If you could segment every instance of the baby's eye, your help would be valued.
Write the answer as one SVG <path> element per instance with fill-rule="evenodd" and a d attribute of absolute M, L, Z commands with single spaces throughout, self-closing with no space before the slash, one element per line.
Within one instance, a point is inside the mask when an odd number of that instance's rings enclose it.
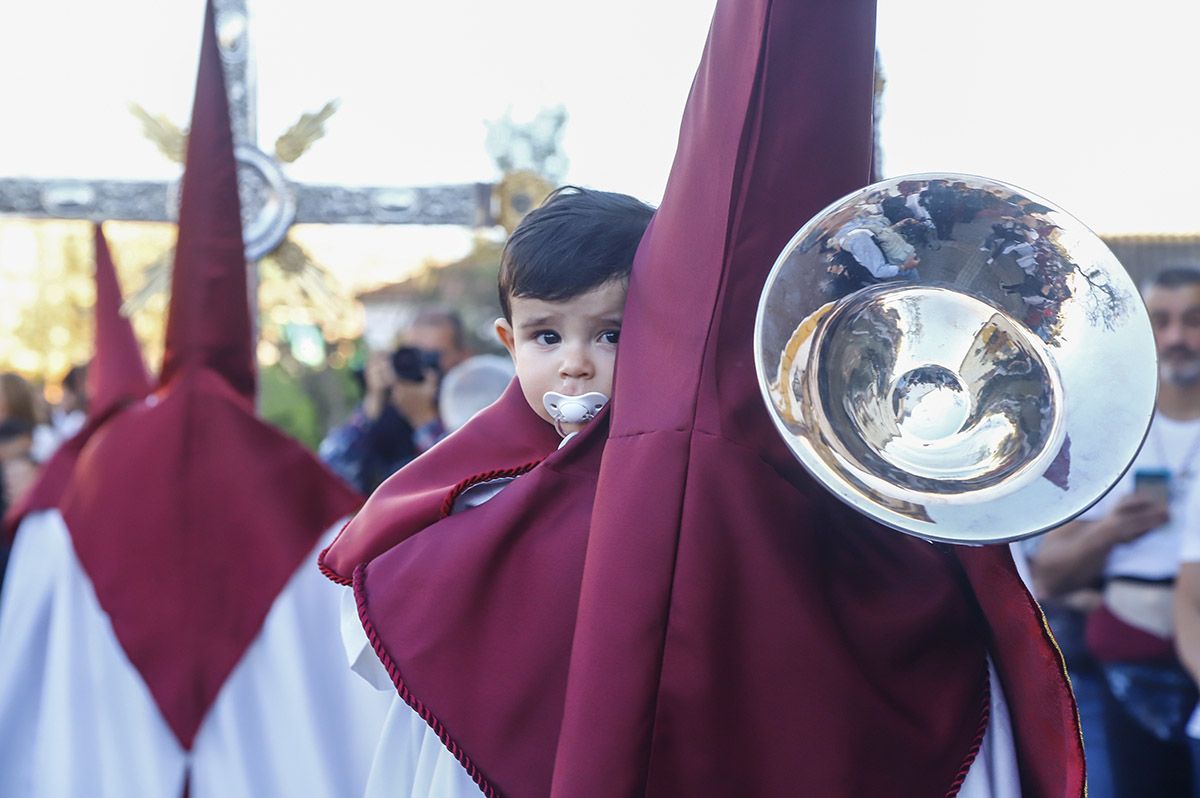
<path fill-rule="evenodd" d="M 562 340 L 558 333 L 548 330 L 544 330 L 535 333 L 534 338 L 535 342 L 542 345 L 553 345 L 558 343 Z"/>
<path fill-rule="evenodd" d="M 619 342 L 620 330 L 610 330 L 602 333 L 601 336 L 601 340 L 605 343 L 615 345 Z"/>

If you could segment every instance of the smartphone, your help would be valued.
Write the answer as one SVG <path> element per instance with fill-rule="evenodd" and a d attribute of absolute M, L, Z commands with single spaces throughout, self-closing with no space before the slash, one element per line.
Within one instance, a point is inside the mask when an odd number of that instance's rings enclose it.
<path fill-rule="evenodd" d="M 1170 495 L 1170 482 L 1171 476 L 1169 471 L 1161 469 L 1147 470 L 1137 470 L 1134 475 L 1134 481 L 1135 491 L 1158 503 L 1168 504 Z"/>

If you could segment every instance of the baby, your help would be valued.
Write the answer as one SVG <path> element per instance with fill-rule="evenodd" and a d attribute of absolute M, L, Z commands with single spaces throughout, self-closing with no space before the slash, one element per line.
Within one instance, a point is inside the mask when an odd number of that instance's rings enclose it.
<path fill-rule="evenodd" d="M 603 408 L 612 392 L 616 356 L 629 277 L 635 253 L 654 209 L 626 195 L 569 187 L 560 188 L 518 225 L 505 247 L 498 279 L 503 317 L 495 321 L 496 335 L 512 357 L 522 398 L 539 418 L 556 429 L 564 445 Z M 379 489 L 342 539 L 343 551 L 321 561 L 328 575 L 346 585 L 354 564 L 371 560 L 377 553 L 446 517 L 490 501 L 527 470 L 501 468 L 497 476 L 491 458 L 511 465 L 528 460 L 523 447 L 537 448 L 541 458 L 552 451 L 554 435 L 516 403 L 501 410 L 519 409 L 500 428 L 488 427 L 482 443 L 472 421 L 401 471 Z M 366 795 L 395 794 L 461 796 L 480 794 L 474 778 L 438 734 L 438 724 L 416 710 L 400 691 L 395 697 L 376 753 Z M 363 630 L 361 606 L 366 594 L 346 591 L 343 604 L 342 635 L 352 669 L 378 689 L 394 690 L 394 679 Z M 460 539 L 455 535 L 435 535 L 421 545 L 453 557 Z M 456 485 L 444 507 L 443 499 L 462 473 L 470 475 L 469 486 Z M 496 404 L 521 400 L 511 391 Z"/>
<path fill-rule="evenodd" d="M 496 334 L 511 356 L 524 397 L 533 410 L 566 437 L 577 431 L 603 407 L 611 393 L 615 361 L 629 275 L 634 254 L 654 210 L 630 196 L 567 186 L 559 189 L 520 223 L 505 246 L 499 277 L 499 294 L 504 316 L 495 322 Z"/>

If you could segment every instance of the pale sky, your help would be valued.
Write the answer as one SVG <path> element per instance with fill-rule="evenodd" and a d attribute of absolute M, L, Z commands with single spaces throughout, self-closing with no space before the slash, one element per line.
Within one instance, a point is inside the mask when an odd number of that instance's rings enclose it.
<path fill-rule="evenodd" d="M 259 140 L 264 149 L 304 111 L 314 111 L 336 96 L 342 103 L 323 140 L 286 171 L 296 180 L 395 185 L 491 180 L 497 176 L 484 149 L 485 123 L 511 108 L 518 117 L 561 103 L 570 113 L 564 144 L 571 165 L 566 180 L 634 194 L 657 203 L 674 153 L 679 119 L 707 31 L 713 0 L 506 0 L 340 0 L 249 0 L 259 74 Z M 1200 232 L 1200 163 L 1194 34 L 1200 27 L 1200 4 L 1170 0 L 1106 4 L 1076 0 L 1014 0 L 988 4 L 948 0 L 880 0 L 878 40 L 888 81 L 882 130 L 886 176 L 923 171 L 962 171 L 998 178 L 1043 195 L 1102 232 Z M 202 4 L 193 0 L 42 0 L 7 4 L 0 12 L 0 175 L 169 178 L 178 172 L 143 137 L 126 107 L 132 100 L 185 126 L 194 82 Z M 416 249 L 448 245 L 414 234 L 406 239 Z"/>
<path fill-rule="evenodd" d="M 1200 232 L 1200 151 L 1196 148 L 1200 133 L 1195 35 L 1200 28 L 1200 4 L 1190 0 L 1139 0 L 1135 2 L 1085 2 L 1081 0 L 1009 0 L 1000 4 L 957 0 L 880 0 L 878 39 L 889 81 L 883 125 L 887 175 L 937 170 L 970 172 L 1004 180 L 1050 199 L 1099 232 Z"/>

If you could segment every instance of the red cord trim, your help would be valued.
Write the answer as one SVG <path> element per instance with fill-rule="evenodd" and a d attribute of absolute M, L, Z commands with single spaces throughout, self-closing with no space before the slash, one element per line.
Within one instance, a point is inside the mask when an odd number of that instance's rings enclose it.
<path fill-rule="evenodd" d="M 505 469 L 498 469 L 474 475 L 463 480 L 454 486 L 447 495 L 440 510 L 440 518 L 448 517 L 453 509 L 454 503 L 461 494 L 472 486 L 495 479 L 507 477 L 517 477 L 530 471 L 543 461 L 539 459 L 522 465 Z"/>
<path fill-rule="evenodd" d="M 990 721 L 990 705 L 991 701 L 990 686 L 990 673 L 985 664 L 982 707 L 980 722 L 975 736 L 959 771 L 944 798 L 955 798 L 959 792 L 970 768 L 977 757 Z"/>
<path fill-rule="evenodd" d="M 352 586 L 353 580 L 342 576 L 333 570 L 325 561 L 326 554 L 331 550 L 332 544 L 322 550 L 318 556 L 317 564 L 320 571 L 323 575 L 332 581 L 340 585 L 347 586 Z"/>
<path fill-rule="evenodd" d="M 350 586 L 353 584 L 352 579 L 344 577 L 333 570 L 326 562 L 326 557 L 336 543 L 349 525 L 349 519 L 342 527 L 331 543 L 320 552 L 317 559 L 317 564 L 320 571 L 325 577 L 338 584 L 345 586 Z"/>
<path fill-rule="evenodd" d="M 379 635 L 369 618 L 367 613 L 365 589 L 364 585 L 366 565 L 361 563 L 354 569 L 353 588 L 360 620 L 369 641 L 378 657 L 386 669 L 400 696 L 432 729 L 446 748 L 454 755 L 487 798 L 500 798 L 501 794 L 487 779 L 461 747 L 450 735 L 443 725 L 424 704 L 409 691 L 398 667 L 387 652 Z"/>
<path fill-rule="evenodd" d="M 448 493 L 439 510 L 438 521 L 449 516 L 457 499 L 464 491 L 477 484 L 491 480 L 506 477 L 517 477 L 530 471 L 542 462 L 542 458 L 521 465 L 504 469 L 498 469 L 470 476 L 453 486 Z M 353 580 L 338 573 L 326 563 L 326 557 L 341 535 L 340 531 L 332 543 L 320 552 L 317 559 L 318 568 L 325 577 L 338 584 L 345 586 L 353 586 Z"/>

